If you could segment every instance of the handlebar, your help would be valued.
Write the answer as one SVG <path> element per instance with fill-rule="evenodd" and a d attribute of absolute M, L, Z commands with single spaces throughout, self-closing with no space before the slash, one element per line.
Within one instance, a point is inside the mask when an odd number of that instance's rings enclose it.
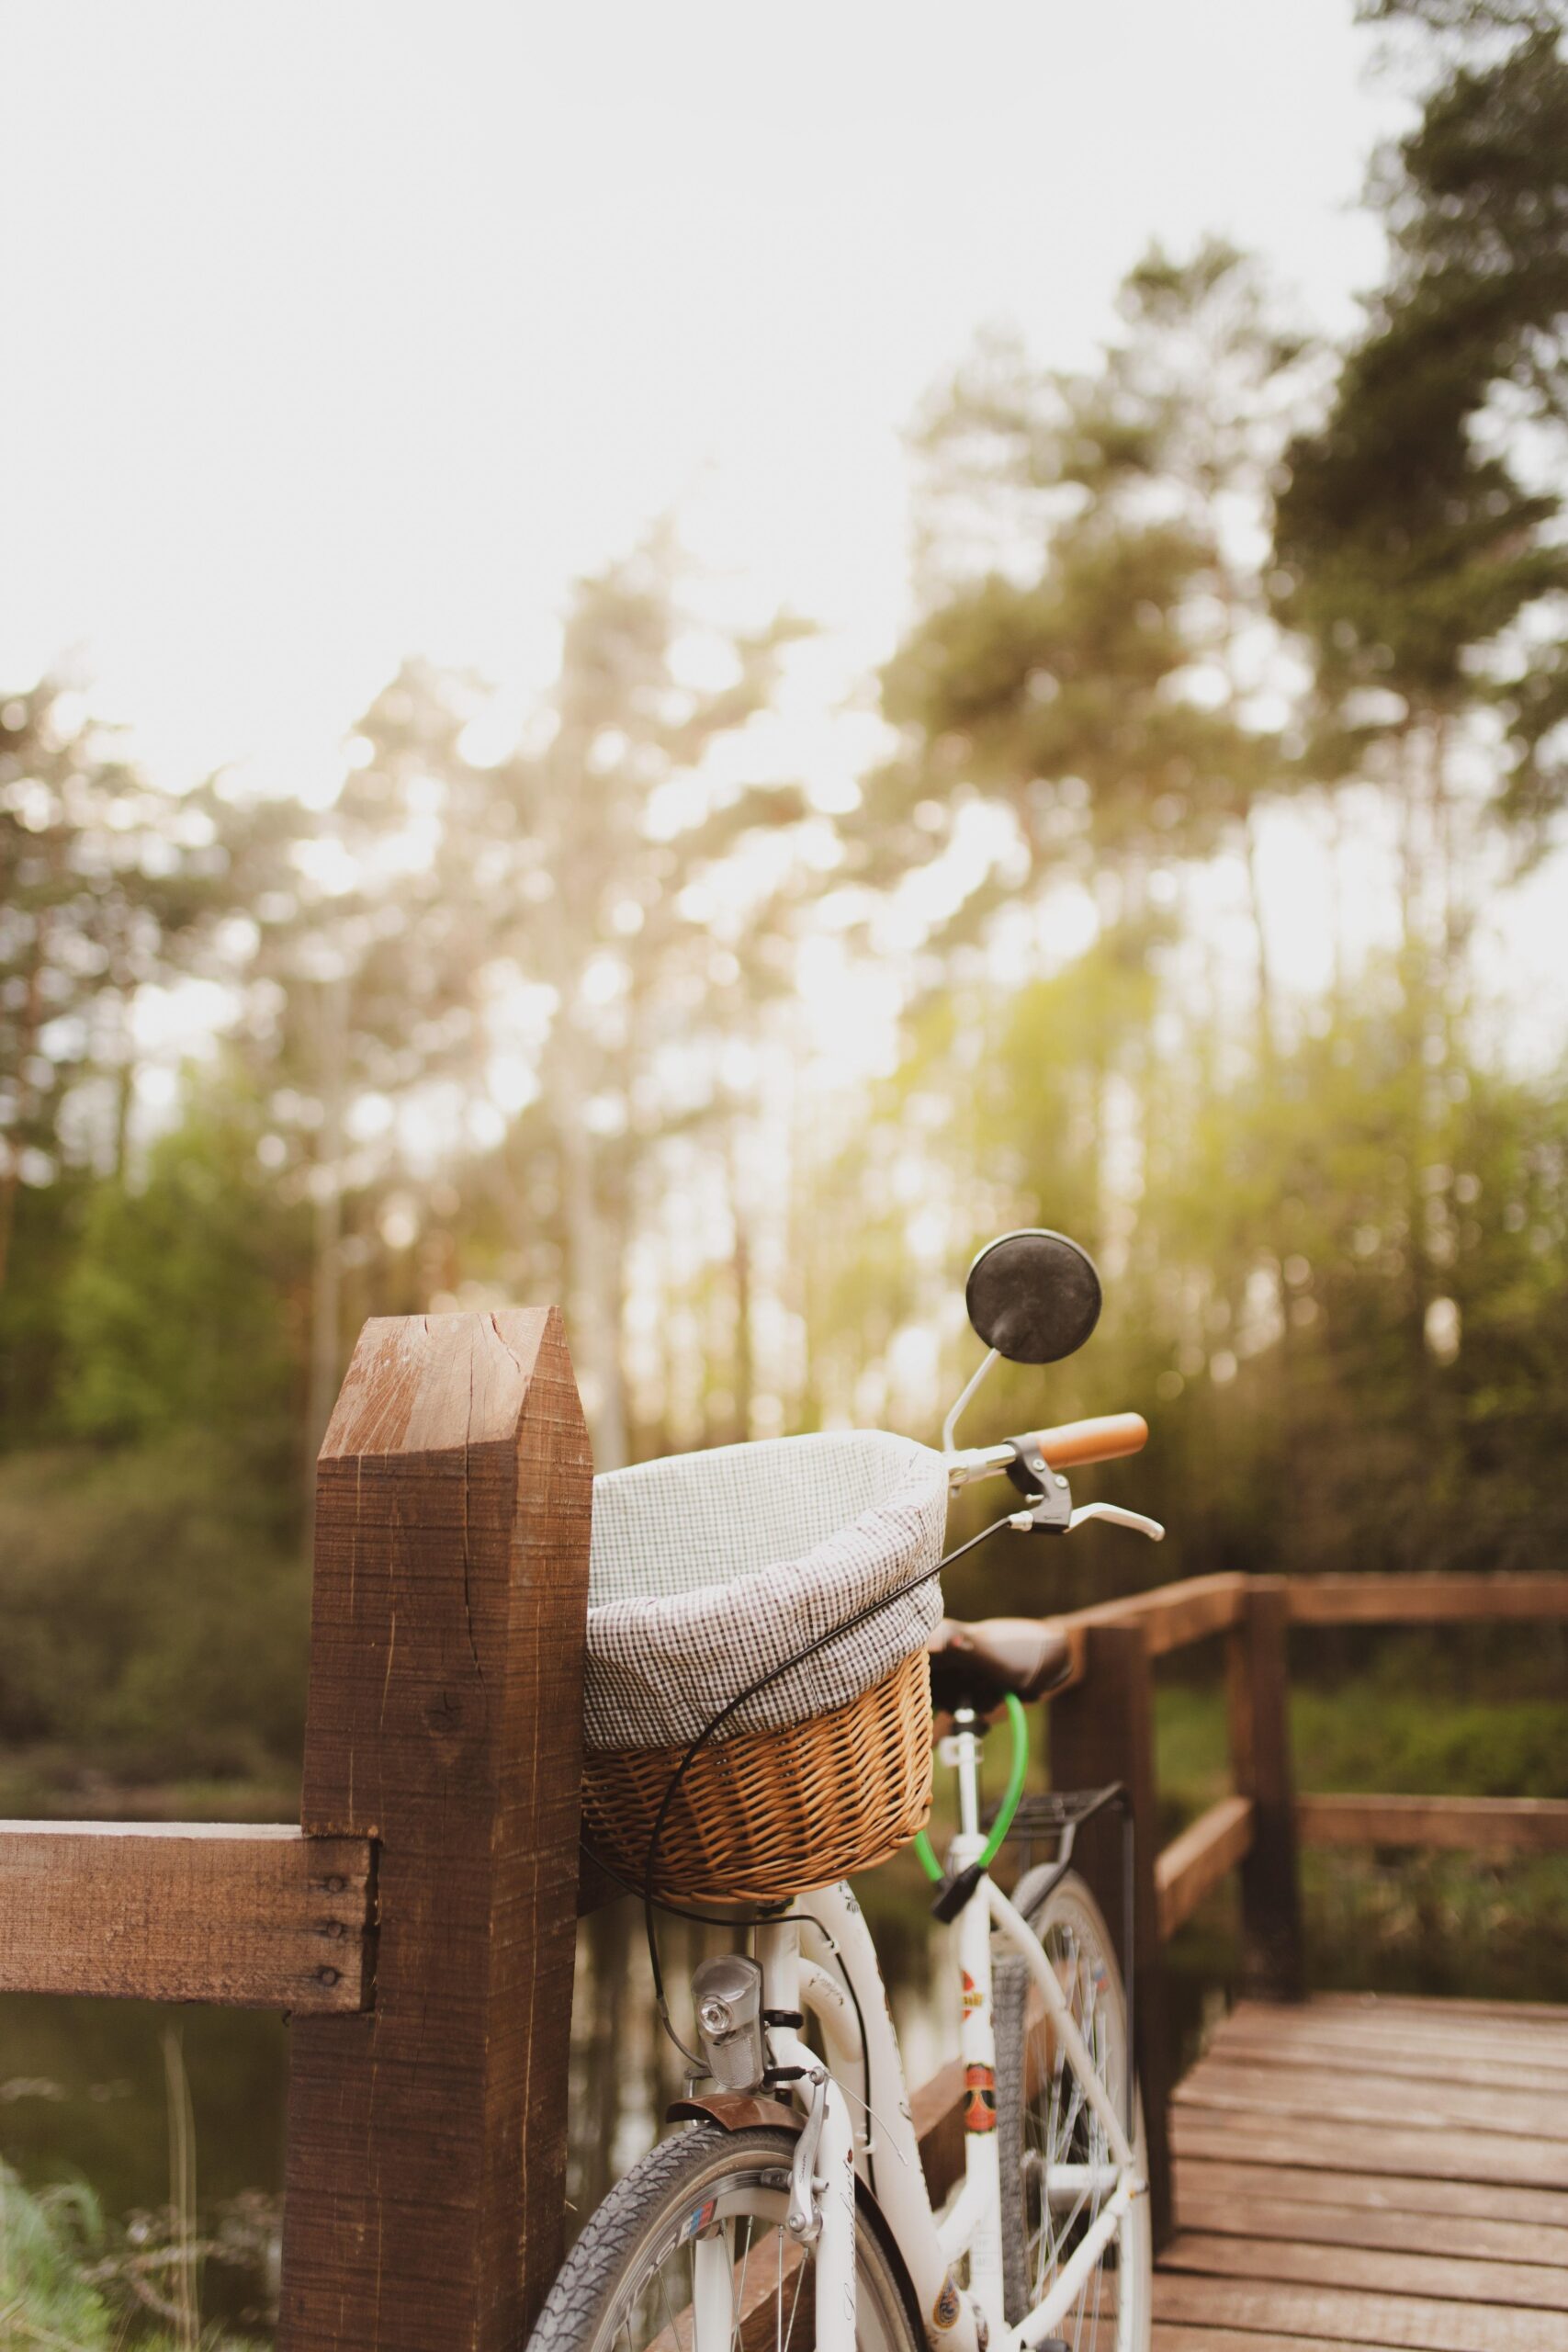
<path fill-rule="evenodd" d="M 1086 1419 L 1034 1432 L 1028 1441 L 1053 1468 L 1066 1468 L 1128 1456 L 1139 1453 L 1147 1442 L 1149 1432 L 1145 1419 L 1135 1411 Z"/>
<path fill-rule="evenodd" d="M 1006 1470 L 1024 1448 L 1039 1453 L 1053 1469 L 1064 1469 L 1123 1457 L 1142 1451 L 1150 1432 L 1143 1416 L 1130 1412 L 1095 1417 L 1045 1429 L 1015 1442 L 956 1451 L 948 1455 L 950 1485 L 955 1488 Z"/>

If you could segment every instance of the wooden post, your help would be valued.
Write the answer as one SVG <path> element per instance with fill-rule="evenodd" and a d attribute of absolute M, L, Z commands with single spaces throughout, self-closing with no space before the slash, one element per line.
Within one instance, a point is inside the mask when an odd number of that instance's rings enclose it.
<path fill-rule="evenodd" d="M 1231 1753 L 1236 1792 L 1253 1804 L 1253 1838 L 1241 1867 L 1244 1986 L 1255 1997 L 1296 2001 L 1304 1996 L 1304 1969 L 1297 1864 L 1297 1840 L 1289 1710 L 1289 1593 L 1283 1578 L 1260 1577 L 1249 1583 L 1242 1622 L 1226 1639 Z"/>
<path fill-rule="evenodd" d="M 554 1309 L 371 1321 L 362 1334 L 320 1453 L 302 1827 L 377 1841 L 373 2007 L 361 2018 L 298 2019 L 292 2027 L 280 2342 L 286 2352 L 515 2352 L 560 2258 L 570 2024 L 576 1907 L 582 1668 L 592 1468 L 559 1315 Z"/>
<path fill-rule="evenodd" d="M 1112 1814 L 1100 1815 L 1081 1832 L 1074 1857 L 1111 1928 L 1124 1977 L 1134 1984 L 1134 2039 L 1148 2146 L 1152 2218 L 1156 2247 L 1168 2242 L 1173 2228 L 1167 2112 L 1172 2080 L 1155 1866 L 1159 1846 L 1154 1765 L 1152 1676 L 1142 1626 L 1113 1623 L 1085 1626 L 1082 1679 L 1050 1702 L 1047 1713 L 1052 1784 L 1058 1791 L 1092 1788 L 1118 1780 L 1125 1783 L 1131 1802 L 1134 1838 L 1134 1951 L 1122 1949 L 1122 1855 L 1121 1821 Z"/>

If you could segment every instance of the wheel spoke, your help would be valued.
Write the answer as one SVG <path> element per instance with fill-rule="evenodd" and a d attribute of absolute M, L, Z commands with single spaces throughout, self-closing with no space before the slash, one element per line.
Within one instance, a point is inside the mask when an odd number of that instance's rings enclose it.
<path fill-rule="evenodd" d="M 1053 2042 L 1047 2065 L 1029 2065 L 1033 2051 L 1026 1971 L 1004 1946 L 998 1953 L 998 2125 L 1002 2131 L 1004 2269 L 1008 2321 L 1016 2326 L 1038 2304 L 1099 2221 L 1121 2177 L 1103 2125 L 1060 2048 Z M 1125 2094 L 1124 2030 L 1109 1938 L 1085 1891 L 1070 1879 L 1050 1894 L 1032 1922 L 1094 2074 L 1118 2103 Z M 1134 2351 L 1147 2341 L 1149 2282 L 1146 2235 L 1138 2245 L 1136 2229 L 1118 2232 L 1096 2261 L 1055 2331 L 1080 2352 L 1101 2352 L 1102 2330 L 1125 2310 L 1134 2325 L 1117 2324 L 1117 2341 Z"/>

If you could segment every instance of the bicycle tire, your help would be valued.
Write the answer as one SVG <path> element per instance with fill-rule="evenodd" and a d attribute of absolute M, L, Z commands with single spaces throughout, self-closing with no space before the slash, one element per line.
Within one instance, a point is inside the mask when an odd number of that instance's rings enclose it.
<path fill-rule="evenodd" d="M 1064 2071 L 1055 2066 L 1038 2081 L 1032 2099 L 1028 2093 L 1030 1967 L 1021 1958 L 999 1945 L 993 1973 L 1004 2297 L 1007 2320 L 1016 2326 L 1043 2298 L 1054 2273 L 1095 2210 L 1068 2214 L 1056 2238 L 1041 2184 L 1048 2159 L 1095 2162 L 1101 2135 L 1090 2111 L 1064 2096 Z M 1109 1929 L 1086 1883 L 1070 1872 L 1043 1897 L 1031 1903 L 1027 1881 L 1020 1889 L 1020 1908 L 1062 1978 L 1100 2077 L 1122 2109 L 1130 2063 L 1123 1993 Z M 1136 2204 L 1133 2229 L 1113 2238 L 1076 2310 L 1077 2327 L 1063 2322 L 1056 2332 L 1069 2342 L 1101 2343 L 1107 2281 L 1112 2282 L 1118 2312 L 1123 2297 L 1131 2297 L 1130 2327 L 1117 2332 L 1118 2352 L 1146 2352 L 1150 2342 L 1153 2257 L 1147 2196 Z M 1141 2168 L 1147 2168 L 1141 2106 L 1134 2101 L 1133 2145 Z M 1130 2243 L 1130 2276 L 1122 2278 L 1122 2250 Z"/>
<path fill-rule="evenodd" d="M 729 2134 L 701 2124 L 660 2143 L 634 2165 L 590 2217 L 550 2291 L 529 2342 L 528 2352 L 640 2352 L 660 2334 L 673 2341 L 676 2320 L 690 2301 L 692 2265 L 688 2251 L 696 2237 L 730 2226 L 731 2269 L 741 2267 L 740 2293 L 761 2294 L 761 2307 L 746 2324 L 744 2341 L 770 2344 L 779 2352 L 811 2342 L 810 2260 L 785 2239 L 783 2225 L 795 2140 L 787 2132 L 761 2128 Z M 863 2204 L 856 2212 L 857 2308 L 856 2352 L 923 2352 L 923 2339 L 906 2278 L 873 2212 Z M 763 2240 L 749 2232 L 742 2246 L 739 2223 L 750 2216 L 780 2244 L 764 2245 L 759 2269 L 751 2262 Z M 776 2265 L 778 2300 L 773 2327 L 767 2319 L 770 2267 Z M 713 2217 L 693 2227 L 711 2199 Z"/>

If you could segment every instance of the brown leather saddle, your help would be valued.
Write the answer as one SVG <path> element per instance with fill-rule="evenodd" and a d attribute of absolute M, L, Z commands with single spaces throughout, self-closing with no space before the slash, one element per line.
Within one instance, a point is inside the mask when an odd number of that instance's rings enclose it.
<path fill-rule="evenodd" d="M 1026 1703 L 1042 1699 L 1066 1680 L 1071 1669 L 1071 1648 L 1065 1633 L 1051 1623 L 1024 1619 L 997 1618 L 973 1623 L 943 1619 L 930 1642 L 932 1703 L 940 1713 L 967 1707 L 981 1714 L 995 1711 L 1010 1692 Z"/>

